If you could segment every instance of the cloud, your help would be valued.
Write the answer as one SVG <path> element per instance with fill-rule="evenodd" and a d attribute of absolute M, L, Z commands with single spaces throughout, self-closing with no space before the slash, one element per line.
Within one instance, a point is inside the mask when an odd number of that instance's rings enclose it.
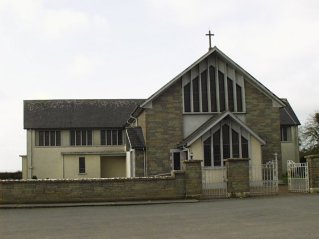
<path fill-rule="evenodd" d="M 61 8 L 50 8 L 44 5 L 42 0 L 0 0 L 0 32 L 9 34 L 14 32 L 19 34 L 23 32 L 30 34 L 35 34 L 43 38 L 54 39 L 64 39 L 69 36 L 79 33 L 83 33 L 93 29 L 103 28 L 104 30 L 108 26 L 108 22 L 104 16 L 90 13 L 81 10 L 59 7 Z"/>

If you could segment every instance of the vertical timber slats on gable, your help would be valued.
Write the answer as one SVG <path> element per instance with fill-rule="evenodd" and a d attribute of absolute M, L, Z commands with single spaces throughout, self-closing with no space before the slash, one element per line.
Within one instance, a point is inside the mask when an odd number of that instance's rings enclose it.
<path fill-rule="evenodd" d="M 178 80 L 164 92 L 152 101 L 152 108 L 145 108 L 145 131 L 144 131 L 147 147 L 147 161 L 148 175 L 154 175 L 163 173 L 167 173 L 171 171 L 170 149 L 176 148 L 177 144 L 183 140 L 183 109 L 181 80 Z"/>
<path fill-rule="evenodd" d="M 273 107 L 273 103 L 271 99 L 263 94 L 254 86 L 246 81 L 245 84 L 246 109 L 247 111 L 246 118 L 246 122 L 247 126 L 251 128 L 262 138 L 267 142 L 262 148 L 262 156 L 264 163 L 274 159 L 274 153 L 278 153 L 278 162 L 279 172 L 281 172 L 281 153 L 280 130 L 280 112 L 279 107 Z M 280 179 L 281 178 L 282 174 L 279 174 Z"/>

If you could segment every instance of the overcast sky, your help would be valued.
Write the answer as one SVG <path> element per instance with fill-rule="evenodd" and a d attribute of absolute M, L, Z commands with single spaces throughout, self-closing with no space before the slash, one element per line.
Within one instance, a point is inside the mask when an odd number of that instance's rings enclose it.
<path fill-rule="evenodd" d="M 213 44 L 236 62 L 278 96 L 289 100 L 301 122 L 304 123 L 311 113 L 319 109 L 319 46 L 319 0 L 269 0 L 265 1 L 233 0 L 216 1 L 210 0 L 94 0 L 0 0 L 0 115 L 1 130 L 0 145 L 0 171 L 10 171 L 21 170 L 21 160 L 18 155 L 26 154 L 26 132 L 23 128 L 23 99 L 96 99 L 119 98 L 146 98 L 208 51 L 208 40 L 205 35 L 210 28 L 214 34 Z"/>

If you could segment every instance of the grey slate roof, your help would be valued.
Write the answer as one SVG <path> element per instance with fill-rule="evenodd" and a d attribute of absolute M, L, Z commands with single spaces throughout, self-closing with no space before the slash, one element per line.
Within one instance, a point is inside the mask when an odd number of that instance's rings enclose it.
<path fill-rule="evenodd" d="M 130 115 L 138 105 L 145 101 L 142 99 L 99 99 L 95 100 L 24 100 L 24 129 L 40 129 L 49 128 L 53 129 L 76 128 L 119 128 L 124 126 Z"/>
<path fill-rule="evenodd" d="M 280 124 L 283 125 L 289 126 L 296 125 L 300 125 L 300 122 L 297 117 L 295 113 L 289 103 L 287 99 L 281 99 L 285 104 L 287 106 L 280 108 Z"/>
<path fill-rule="evenodd" d="M 129 140 L 131 147 L 131 148 L 136 149 L 144 149 L 145 147 L 145 143 L 143 135 L 142 128 L 140 127 L 136 127 L 134 128 L 127 128 L 127 132 Z"/>

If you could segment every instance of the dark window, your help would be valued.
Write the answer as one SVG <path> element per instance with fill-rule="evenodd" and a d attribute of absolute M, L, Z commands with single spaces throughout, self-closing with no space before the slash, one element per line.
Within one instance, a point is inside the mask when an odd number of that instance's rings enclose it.
<path fill-rule="evenodd" d="M 70 143 L 73 147 L 74 145 L 79 146 L 92 145 L 92 130 L 84 130 L 79 129 L 81 130 L 71 130 L 70 135 Z"/>
<path fill-rule="evenodd" d="M 213 165 L 211 163 L 211 137 L 210 137 L 204 141 L 204 166 L 209 166 Z"/>
<path fill-rule="evenodd" d="M 225 111 L 225 89 L 224 78 L 224 74 L 222 72 L 218 71 L 219 88 L 219 92 L 220 106 L 220 110 L 221 112 Z"/>
<path fill-rule="evenodd" d="M 73 147 L 75 144 L 75 130 L 71 130 L 70 135 L 70 142 Z"/>
<path fill-rule="evenodd" d="M 213 112 L 217 112 L 217 105 L 216 88 L 215 72 L 215 68 L 212 66 L 209 67 L 210 79 L 210 87 L 211 103 L 211 111 Z"/>
<path fill-rule="evenodd" d="M 45 140 L 44 144 L 45 146 L 49 146 L 50 135 L 49 131 L 45 131 Z"/>
<path fill-rule="evenodd" d="M 38 141 L 36 142 L 37 146 L 60 146 L 61 144 L 61 136 L 60 131 L 57 131 L 52 130 L 48 131 L 38 131 Z"/>
<path fill-rule="evenodd" d="M 86 172 L 85 163 L 85 157 L 79 157 L 79 173 L 82 174 L 80 173 L 85 173 Z"/>
<path fill-rule="evenodd" d="M 123 143 L 123 141 L 122 130 L 118 130 L 118 145 L 122 145 Z"/>
<path fill-rule="evenodd" d="M 281 141 L 288 142 L 286 141 L 291 141 L 291 128 L 288 126 L 282 126 L 281 129 Z"/>
<path fill-rule="evenodd" d="M 82 130 L 81 134 L 82 132 L 82 138 L 81 136 L 82 140 L 82 145 L 87 145 L 87 134 L 86 130 Z"/>
<path fill-rule="evenodd" d="M 230 143 L 229 130 L 229 126 L 225 124 L 226 125 L 223 125 L 222 129 L 223 145 L 223 158 L 225 159 L 230 158 Z"/>
<path fill-rule="evenodd" d="M 39 131 L 39 146 L 44 146 L 44 131 Z"/>
<path fill-rule="evenodd" d="M 242 146 L 241 144 L 242 150 L 242 158 L 247 158 L 249 157 L 248 148 L 248 140 L 246 139 L 242 136 L 241 138 L 241 142 Z"/>
<path fill-rule="evenodd" d="M 55 131 L 56 133 L 56 146 L 61 146 L 61 132 L 59 131 Z"/>
<path fill-rule="evenodd" d="M 81 131 L 80 130 L 76 130 L 76 145 L 81 145 L 82 144 L 81 139 Z"/>
<path fill-rule="evenodd" d="M 93 144 L 92 137 L 92 130 L 87 130 L 87 145 L 92 145 Z"/>
<path fill-rule="evenodd" d="M 188 84 L 184 86 L 184 108 L 185 112 L 191 112 L 191 90 L 190 83 L 188 83 Z"/>
<path fill-rule="evenodd" d="M 207 72 L 206 70 L 201 73 L 201 81 L 202 97 L 202 112 L 208 112 L 208 99 L 207 82 Z"/>
<path fill-rule="evenodd" d="M 237 107 L 237 112 L 243 112 L 243 108 L 242 95 L 242 87 L 237 84 L 236 85 L 236 91 Z"/>
<path fill-rule="evenodd" d="M 101 145 L 106 145 L 106 131 L 105 130 L 101 130 Z"/>
<path fill-rule="evenodd" d="M 199 79 L 197 76 L 194 80 L 193 78 L 193 111 L 195 112 L 199 112 L 200 108 L 199 90 Z"/>
<path fill-rule="evenodd" d="M 172 169 L 176 170 L 180 170 L 181 168 L 180 156 L 180 152 L 174 152 L 173 155 L 173 166 L 174 168 Z"/>
<path fill-rule="evenodd" d="M 238 158 L 240 157 L 239 146 L 239 134 L 234 130 L 232 130 L 232 157 L 234 158 Z"/>
<path fill-rule="evenodd" d="M 228 100 L 229 110 L 232 112 L 234 112 L 234 96 L 233 85 L 233 81 L 229 78 L 227 78 L 227 82 L 228 94 Z"/>
<path fill-rule="evenodd" d="M 221 166 L 221 159 L 220 142 L 220 130 L 216 131 L 213 135 L 213 148 L 214 162 L 214 166 Z"/>
<path fill-rule="evenodd" d="M 112 145 L 117 145 L 118 144 L 117 139 L 118 134 L 116 133 L 118 133 L 117 130 L 112 130 Z"/>
<path fill-rule="evenodd" d="M 107 131 L 107 145 L 112 145 L 112 135 L 111 130 L 107 130 L 106 133 Z"/>

